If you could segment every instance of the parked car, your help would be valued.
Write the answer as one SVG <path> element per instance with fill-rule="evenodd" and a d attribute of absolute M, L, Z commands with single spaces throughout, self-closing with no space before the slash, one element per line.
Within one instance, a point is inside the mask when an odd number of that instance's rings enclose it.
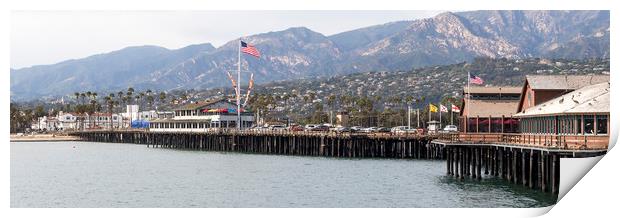
<path fill-rule="evenodd" d="M 387 133 L 391 132 L 391 128 L 384 127 L 380 127 L 375 131 L 378 132 L 383 133 Z"/>
<path fill-rule="evenodd" d="M 267 127 L 261 126 L 257 126 L 250 129 L 253 131 L 258 132 L 269 130 L 269 128 Z"/>
<path fill-rule="evenodd" d="M 318 125 L 316 126 L 309 131 L 329 131 L 329 127 L 324 125 Z"/>
<path fill-rule="evenodd" d="M 378 129 L 378 127 L 367 127 L 369 128 L 365 128 L 361 130 L 361 132 L 368 133 L 376 132 Z"/>
<path fill-rule="evenodd" d="M 268 127 L 270 128 L 268 129 L 275 131 L 283 131 L 287 129 L 285 125 L 272 125 Z"/>
<path fill-rule="evenodd" d="M 336 127 L 334 131 L 342 133 L 343 132 L 352 132 L 352 129 L 348 127 Z"/>
<path fill-rule="evenodd" d="M 351 127 L 352 132 L 362 132 L 360 131 L 364 129 L 364 128 L 360 126 L 355 126 Z"/>
<path fill-rule="evenodd" d="M 448 125 L 444 127 L 443 131 L 446 132 L 456 132 L 458 131 L 458 127 L 455 125 Z"/>
<path fill-rule="evenodd" d="M 314 127 L 315 129 L 317 125 L 313 124 L 307 124 L 306 126 L 305 124 L 304 130 L 307 131 L 313 131 Z"/>
<path fill-rule="evenodd" d="M 396 126 L 398 127 L 394 127 L 391 129 L 391 133 L 398 134 L 414 134 L 418 133 L 418 131 L 417 129 L 406 126 Z"/>
<path fill-rule="evenodd" d="M 304 131 L 304 127 L 299 125 L 294 125 L 290 127 L 289 130 L 294 132 L 303 131 Z"/>

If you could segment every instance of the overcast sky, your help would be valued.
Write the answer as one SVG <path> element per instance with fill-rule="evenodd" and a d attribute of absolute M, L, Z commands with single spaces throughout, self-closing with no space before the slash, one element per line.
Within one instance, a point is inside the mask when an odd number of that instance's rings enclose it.
<path fill-rule="evenodd" d="M 164 12 L 111 12 L 107 11 L 83 12 L 62 11 L 46 12 L 25 12 L 13 12 L 11 18 L 11 67 L 15 69 L 35 65 L 56 63 L 64 60 L 81 58 L 95 54 L 118 50 L 127 46 L 148 45 L 156 45 L 172 49 L 200 43 L 211 43 L 216 47 L 240 36 L 251 35 L 265 32 L 282 30 L 292 27 L 304 26 L 326 35 L 330 35 L 362 27 L 396 21 L 432 17 L 440 11 L 226 11 Z"/>

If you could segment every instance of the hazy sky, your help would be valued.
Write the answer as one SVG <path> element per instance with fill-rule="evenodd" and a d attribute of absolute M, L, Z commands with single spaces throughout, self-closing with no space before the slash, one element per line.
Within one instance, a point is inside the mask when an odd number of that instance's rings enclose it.
<path fill-rule="evenodd" d="M 131 11 L 119 12 L 102 11 L 84 12 L 63 11 L 37 12 L 24 11 L 11 13 L 11 68 L 19 68 L 44 64 L 53 64 L 64 60 L 82 58 L 90 55 L 117 50 L 128 46 L 147 45 L 157 45 L 172 49 L 200 43 L 211 43 L 216 47 L 240 36 L 249 35 L 272 31 L 277 31 L 292 27 L 304 26 L 325 35 L 329 35 L 367 26 L 402 20 L 410 20 L 431 17 L 441 12 L 437 11 L 244 11 L 136 12 Z"/>

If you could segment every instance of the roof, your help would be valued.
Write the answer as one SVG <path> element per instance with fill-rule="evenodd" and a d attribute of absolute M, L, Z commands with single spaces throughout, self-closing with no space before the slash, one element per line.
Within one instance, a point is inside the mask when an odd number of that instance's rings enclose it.
<path fill-rule="evenodd" d="M 540 89 L 549 90 L 559 89 L 562 90 L 566 89 L 569 90 L 573 90 L 578 89 L 585 86 L 597 84 L 605 82 L 609 82 L 610 78 L 609 75 L 527 75 L 526 80 L 531 88 L 531 89 L 540 90 Z"/>
<path fill-rule="evenodd" d="M 148 122 L 155 123 L 164 122 L 183 123 L 195 123 L 193 122 L 200 123 L 209 123 L 212 121 L 209 119 L 187 119 L 179 120 L 168 118 L 163 118 L 165 119 L 158 118 L 160 119 L 154 119 Z"/>
<path fill-rule="evenodd" d="M 500 117 L 503 115 L 507 117 L 511 116 L 511 115 L 515 114 L 517 107 L 519 102 L 514 100 L 466 100 L 465 106 L 467 107 L 468 117 L 474 117 L 478 116 L 483 117 Z"/>
<path fill-rule="evenodd" d="M 196 110 L 210 105 L 221 101 L 225 101 L 225 99 L 223 98 L 218 98 L 220 99 L 215 99 L 206 101 L 193 103 L 184 105 L 173 110 Z"/>
<path fill-rule="evenodd" d="M 516 114 L 515 116 L 522 117 L 557 114 L 580 113 L 610 113 L 610 82 L 604 82 L 598 84 L 586 86 L 553 99 L 525 110 L 524 112 Z"/>
<path fill-rule="evenodd" d="M 497 93 L 508 94 L 520 94 L 521 92 L 521 87 L 519 86 L 505 86 L 487 87 L 471 86 L 469 87 L 469 91 L 470 93 L 481 94 L 493 94 Z M 467 93 L 467 87 L 463 87 L 463 93 Z"/>

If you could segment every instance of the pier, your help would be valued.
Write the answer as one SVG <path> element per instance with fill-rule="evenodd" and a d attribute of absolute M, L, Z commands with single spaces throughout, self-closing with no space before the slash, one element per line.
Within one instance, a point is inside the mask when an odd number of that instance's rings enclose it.
<path fill-rule="evenodd" d="M 148 147 L 187 150 L 232 152 L 283 155 L 314 156 L 341 158 L 381 158 L 446 160 L 446 174 L 462 179 L 481 179 L 485 177 L 497 177 L 512 183 L 554 194 L 559 192 L 560 166 L 560 158 L 570 158 L 591 157 L 606 154 L 606 148 L 574 149 L 575 146 L 563 147 L 549 146 L 550 140 L 535 140 L 524 136 L 518 137 L 514 134 L 462 134 L 416 135 L 371 134 L 316 132 L 264 131 L 265 132 L 239 131 L 173 132 L 158 132 L 123 130 L 119 131 L 94 131 L 74 132 L 70 134 L 85 141 L 99 142 L 144 144 Z M 593 138 L 591 141 L 596 144 L 602 144 Z"/>
<path fill-rule="evenodd" d="M 434 137 L 414 135 L 364 134 L 313 132 L 284 132 L 270 131 L 265 132 L 235 131 L 189 132 L 159 132 L 137 131 L 90 131 L 70 133 L 86 141 L 99 142 L 143 144 L 153 148 L 164 148 L 188 150 L 236 152 L 283 155 L 318 156 L 352 158 L 388 158 L 411 159 L 434 159 L 441 160 L 445 159 L 445 151 L 443 145 L 429 143 Z"/>
<path fill-rule="evenodd" d="M 561 136 L 554 137 L 548 136 L 533 136 L 526 134 L 445 134 L 430 143 L 444 146 L 446 159 L 446 174 L 462 179 L 468 178 L 479 180 L 486 176 L 492 176 L 503 179 L 514 184 L 519 184 L 534 189 L 555 194 L 559 192 L 560 168 L 560 158 L 580 158 L 604 155 L 606 151 L 605 147 L 596 145 L 605 145 L 604 138 L 600 137 L 591 144 L 592 149 L 574 149 L 578 146 L 551 146 L 552 138 L 557 142 L 563 140 L 558 140 Z M 531 138 L 543 138 L 548 140 L 535 140 Z M 588 141 L 584 140 L 582 144 Z"/>

